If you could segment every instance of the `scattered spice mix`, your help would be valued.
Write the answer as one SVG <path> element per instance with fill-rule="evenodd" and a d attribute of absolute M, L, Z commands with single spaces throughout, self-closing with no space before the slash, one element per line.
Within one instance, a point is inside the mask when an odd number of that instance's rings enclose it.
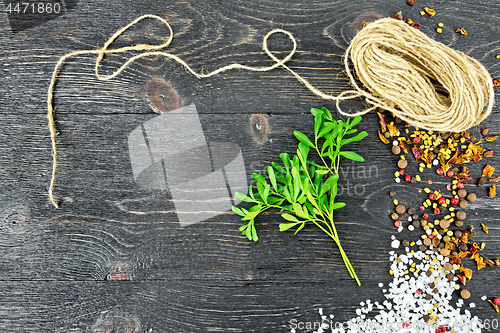
<path fill-rule="evenodd" d="M 426 197 L 419 209 L 422 215 L 417 217 L 420 221 L 414 221 L 414 216 L 407 216 L 401 213 L 402 202 L 396 206 L 400 210 L 395 212 L 400 220 L 409 219 L 408 230 L 413 231 L 421 227 L 424 231 L 419 240 L 408 243 L 411 255 L 416 253 L 414 247 L 418 246 L 418 252 L 436 253 L 437 262 L 448 261 L 443 264 L 438 264 L 436 269 L 447 271 L 447 278 L 451 281 L 457 281 L 454 287 L 460 294 L 463 299 L 469 299 L 470 291 L 465 288 L 466 283 L 472 278 L 473 270 L 462 265 L 463 259 L 468 258 L 475 261 L 478 271 L 488 266 L 499 266 L 499 258 L 484 258 L 479 253 L 486 247 L 485 243 L 478 244 L 474 239 L 476 235 L 475 227 L 463 228 L 466 214 L 462 209 L 467 207 L 468 203 L 476 200 L 477 194 L 465 190 L 465 185 L 471 186 L 472 177 L 471 170 L 465 164 L 472 162 L 478 162 L 493 155 L 493 151 L 483 148 L 480 140 L 467 131 L 459 133 L 437 133 L 416 128 L 412 131 L 406 123 L 403 136 L 399 130 L 385 131 L 396 122 L 387 122 L 384 113 L 378 113 L 382 133 L 389 133 L 383 137 L 388 141 L 394 139 L 392 152 L 400 157 L 397 163 L 398 168 L 402 168 L 401 161 L 405 161 L 405 169 L 408 164 L 408 160 L 405 155 L 411 151 L 413 158 L 418 164 L 418 171 L 421 173 L 436 166 L 436 174 L 444 177 L 449 182 L 446 186 L 447 192 L 426 187 L 418 192 L 425 192 Z M 500 182 L 500 176 L 492 178 L 496 169 L 487 163 L 483 168 L 480 180 L 477 185 L 481 187 L 488 180 L 492 182 Z M 395 173 L 397 183 L 401 182 L 400 176 L 404 174 L 405 181 L 408 182 L 407 177 L 421 181 L 420 173 L 411 177 L 404 169 Z M 482 128 L 480 133 L 486 143 L 496 140 L 498 136 L 486 136 L 489 132 L 489 128 Z M 488 197 L 496 197 L 496 185 L 491 185 L 488 189 Z M 428 322 L 432 322 L 440 319 L 431 316 L 423 318 Z M 481 227 L 484 233 L 488 233 L 488 227 L 482 222 Z M 395 224 L 399 232 L 404 229 L 403 225 Z M 400 245 L 393 240 L 392 246 L 396 249 Z M 405 274 L 412 272 L 418 273 L 418 270 L 410 269 Z M 452 224 L 459 229 L 452 230 Z M 433 184 L 429 179 L 428 184 Z M 391 196 L 396 197 L 395 192 Z M 471 307 L 476 305 L 471 303 Z"/>

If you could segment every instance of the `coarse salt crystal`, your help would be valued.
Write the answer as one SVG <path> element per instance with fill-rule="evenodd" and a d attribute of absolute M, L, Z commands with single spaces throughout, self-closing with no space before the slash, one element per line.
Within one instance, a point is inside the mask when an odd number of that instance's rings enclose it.
<path fill-rule="evenodd" d="M 378 285 L 381 289 L 382 288 L 384 284 L 383 283 L 379 283 Z"/>
<path fill-rule="evenodd" d="M 486 294 L 485 296 L 484 294 L 481 298 L 481 300 L 485 301 L 487 298 Z"/>
<path fill-rule="evenodd" d="M 395 239 L 391 242 L 391 247 L 394 248 L 399 248 L 400 242 L 399 240 Z"/>

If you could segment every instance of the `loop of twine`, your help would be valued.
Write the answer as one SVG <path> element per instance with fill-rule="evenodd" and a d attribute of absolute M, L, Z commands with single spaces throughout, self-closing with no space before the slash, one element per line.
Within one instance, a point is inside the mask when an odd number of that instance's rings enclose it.
<path fill-rule="evenodd" d="M 323 99 L 335 101 L 338 112 L 346 116 L 362 115 L 378 108 L 390 111 L 411 125 L 431 130 L 460 132 L 478 124 L 488 116 L 494 103 L 494 96 L 492 80 L 488 72 L 479 62 L 464 54 L 435 41 L 403 22 L 391 18 L 383 19 L 370 23 L 354 37 L 344 55 L 345 71 L 354 90 L 347 90 L 335 96 L 324 93 L 313 86 L 305 79 L 286 65 L 296 52 L 297 42 L 291 33 L 282 29 L 273 29 L 263 39 L 263 50 L 276 63 L 267 67 L 253 67 L 236 63 L 225 66 L 206 74 L 197 73 L 182 59 L 173 54 L 157 50 L 165 48 L 172 42 L 174 34 L 170 24 L 159 16 L 147 14 L 139 17 L 113 34 L 101 49 L 74 51 L 61 57 L 55 66 L 48 90 L 47 104 L 48 108 L 47 114 L 53 153 L 52 174 L 49 190 L 49 196 L 53 206 L 58 207 L 53 194 L 57 164 L 56 134 L 53 101 L 54 88 L 60 67 L 67 58 L 83 54 L 98 54 L 95 65 L 95 75 L 100 80 L 109 80 L 115 77 L 134 61 L 145 56 L 157 55 L 172 59 L 184 66 L 190 73 L 200 79 L 207 78 L 231 69 L 244 69 L 250 71 L 266 72 L 282 66 L 312 92 Z M 141 44 L 114 49 L 107 49 L 121 34 L 145 18 L 157 19 L 168 27 L 170 35 L 165 43 L 158 45 Z M 129 51 L 147 51 L 129 58 L 121 67 L 111 74 L 104 76 L 99 75 L 99 65 L 105 54 L 112 53 L 122 53 Z M 275 33 L 286 34 L 293 43 L 293 48 L 287 56 L 280 60 L 268 50 L 268 38 Z M 339 101 L 362 97 L 371 106 L 357 113 L 349 113 L 341 110 Z M 361 89 L 351 71 L 349 61 L 351 61 L 358 78 L 368 91 Z"/>

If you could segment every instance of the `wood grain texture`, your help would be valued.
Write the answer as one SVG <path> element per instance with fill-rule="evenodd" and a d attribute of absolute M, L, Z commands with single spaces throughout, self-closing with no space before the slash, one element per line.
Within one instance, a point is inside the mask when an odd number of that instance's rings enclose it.
<path fill-rule="evenodd" d="M 387 192 L 397 190 L 398 198 L 416 207 L 423 198 L 417 191 L 427 184 L 395 185 L 393 178 L 397 158 L 377 139 L 378 119 L 371 113 L 360 125 L 370 136 L 352 148 L 367 159 L 362 170 L 358 165 L 346 163 L 341 171 L 342 199 L 348 203 L 336 216 L 340 237 L 362 283 L 360 288 L 348 276 L 336 246 L 317 230 L 307 226 L 299 235 L 278 232 L 279 215 L 271 211 L 257 220 L 260 242 L 250 243 L 238 230 L 241 221 L 231 212 L 185 227 L 180 227 L 170 193 L 139 188 L 134 180 L 127 142 L 129 133 L 145 122 L 158 116 L 153 104 L 165 102 L 157 111 L 172 105 L 177 93 L 179 106 L 195 105 L 207 141 L 236 143 L 242 151 L 248 180 L 253 172 L 261 173 L 282 152 L 294 153 L 297 143 L 291 134 L 294 129 L 310 134 L 312 125 L 309 108 L 324 106 L 334 111 L 334 105 L 318 99 L 282 68 L 265 73 L 230 71 L 208 79 L 197 80 L 175 62 L 149 56 L 138 61 L 113 80 L 104 82 L 94 78 L 94 56 L 75 57 L 63 65 L 55 91 L 59 157 L 55 194 L 61 201 L 61 209 L 54 209 L 46 196 L 50 177 L 51 149 L 45 114 L 46 92 L 50 76 L 59 57 L 73 50 L 99 48 L 118 29 L 140 15 L 149 13 L 165 17 L 172 25 L 176 37 L 168 51 L 180 56 L 196 70 L 207 72 L 234 62 L 255 66 L 271 65 L 261 46 L 263 36 L 275 27 L 289 30 L 298 41 L 298 51 L 288 65 L 321 90 L 336 94 L 350 87 L 342 69 L 342 55 L 347 44 L 365 20 L 393 15 L 400 10 L 419 24 L 422 30 L 437 40 L 479 59 L 496 79 L 500 77 L 500 13 L 500 3 L 493 1 L 418 2 L 412 8 L 403 1 L 376 0 L 369 2 L 341 1 L 185 1 L 161 2 L 82 1 L 72 11 L 45 24 L 23 32 L 11 33 L 6 14 L 0 14 L 0 101 L 3 129 L 0 134 L 0 304 L 0 331 L 5 332 L 226 332 L 288 332 L 290 320 L 319 321 L 318 308 L 342 321 L 353 317 L 360 300 L 384 301 L 378 282 L 388 283 L 390 235 L 396 232 L 389 217 L 393 207 Z M 477 235 L 486 243 L 486 257 L 499 256 L 499 200 L 486 198 L 486 189 L 469 188 L 478 193 L 478 200 L 468 207 L 468 223 L 479 228 L 480 221 L 489 225 L 490 233 Z M 495 318 L 490 305 L 480 300 L 480 295 L 498 296 L 497 270 L 484 269 L 468 283 L 477 307 L 472 312 L 485 319 Z M 128 31 L 112 47 L 140 43 L 161 43 L 166 39 L 167 29 L 149 20 Z M 280 57 L 287 56 L 291 46 L 286 37 L 277 35 L 270 38 L 270 49 Z M 133 53 L 106 56 L 101 73 L 112 73 Z M 166 101 L 160 89 L 148 90 L 159 96 L 147 98 L 147 83 L 158 79 L 168 83 L 174 91 Z M 498 102 L 485 125 L 498 135 L 499 112 Z M 436 9 L 436 17 L 419 16 L 423 5 Z M 343 104 L 344 109 L 361 110 L 361 100 Z M 484 163 L 470 165 L 475 183 Z M 455 28 L 466 28 L 468 36 L 456 35 Z M 444 23 L 443 34 L 434 32 L 438 22 Z M 497 154 L 487 162 L 498 167 L 499 158 Z M 417 236 L 405 231 L 397 237 L 403 239 Z M 414 174 L 418 167 L 411 163 L 407 171 Z M 497 152 L 498 142 L 488 145 Z M 432 176 L 435 185 L 443 180 Z"/>

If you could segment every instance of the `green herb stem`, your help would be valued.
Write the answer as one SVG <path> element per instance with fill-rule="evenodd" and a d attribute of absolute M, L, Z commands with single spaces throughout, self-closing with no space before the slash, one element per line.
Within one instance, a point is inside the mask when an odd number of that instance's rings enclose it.
<path fill-rule="evenodd" d="M 251 240 L 258 241 L 257 233 L 254 224 L 255 217 L 269 208 L 275 208 L 283 212 L 282 217 L 289 222 L 280 224 L 281 231 L 297 227 L 296 233 L 300 231 L 306 223 L 313 223 L 336 243 L 349 274 L 360 285 L 359 279 L 340 242 L 334 220 L 334 210 L 343 207 L 345 203 L 335 201 L 337 190 L 338 172 L 341 160 L 340 156 L 356 161 L 363 162 L 364 158 L 353 152 L 340 150 L 347 143 L 361 140 L 368 134 L 364 131 L 344 140 L 344 136 L 357 132 L 353 128 L 361 119 L 360 115 L 346 122 L 334 120 L 326 108 L 310 110 L 314 117 L 314 138 L 313 142 L 303 133 L 295 131 L 294 135 L 300 141 L 297 151 L 297 156 L 291 158 L 286 152 L 280 155 L 283 165 L 274 162 L 267 170 L 268 178 L 272 185 L 261 175 L 253 174 L 252 178 L 257 180 L 258 193 L 254 193 L 251 185 L 249 189 L 249 197 L 241 193 L 236 193 L 235 197 L 243 201 L 256 204 L 248 211 L 243 208 L 232 207 L 233 211 L 241 216 L 243 221 L 250 221 L 239 229 Z M 314 149 L 324 166 L 308 161 L 308 156 L 310 148 Z M 320 138 L 324 140 L 321 151 L 319 143 Z M 326 162 L 324 155 L 330 159 L 330 165 Z"/>

